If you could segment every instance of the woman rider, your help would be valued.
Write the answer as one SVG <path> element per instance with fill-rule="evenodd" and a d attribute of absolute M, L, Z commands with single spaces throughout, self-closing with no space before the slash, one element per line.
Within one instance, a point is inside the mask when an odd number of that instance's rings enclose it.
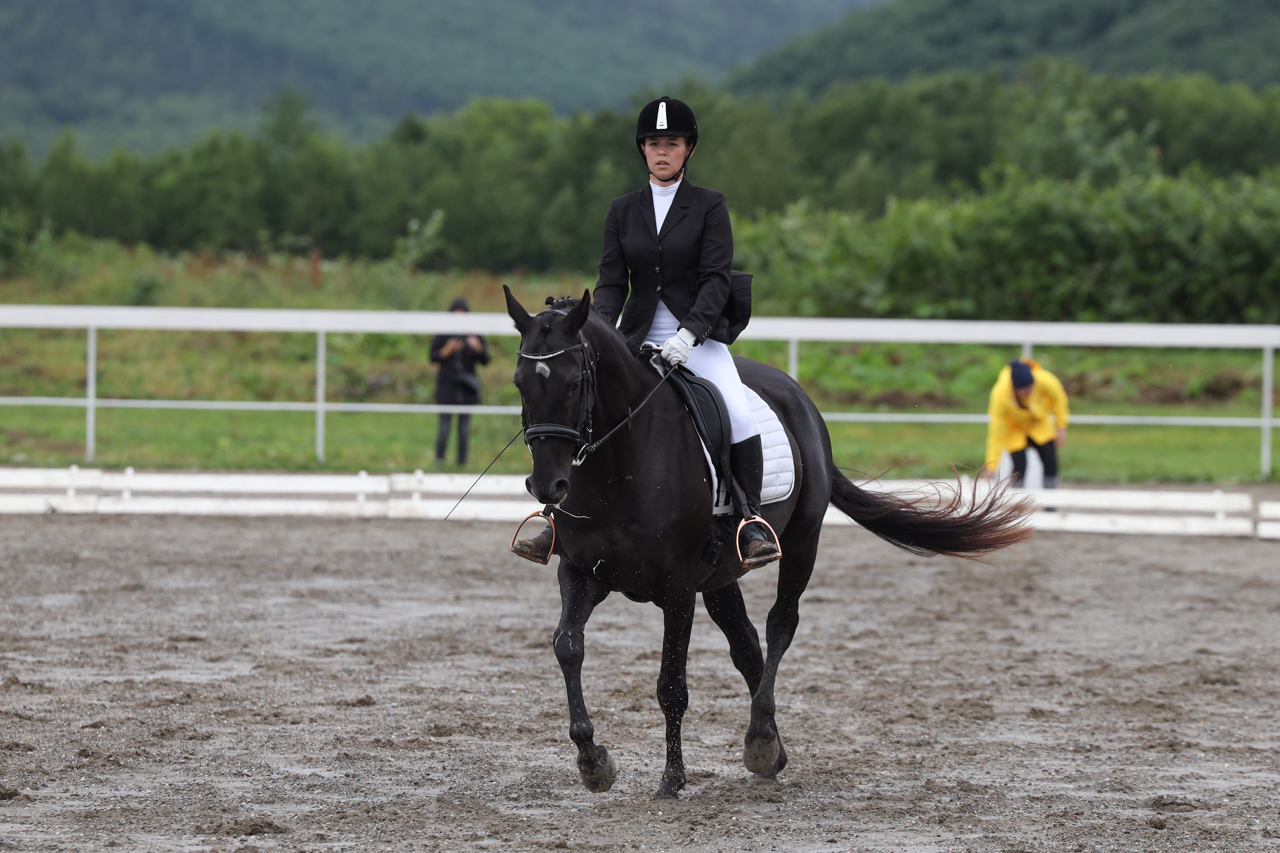
<path fill-rule="evenodd" d="M 648 168 L 648 187 L 615 199 L 606 218 L 598 282 L 593 293 L 595 310 L 615 324 L 634 351 L 646 343 L 661 347 L 661 357 L 673 367 L 680 364 L 716 385 L 723 397 L 731 423 L 731 474 L 745 492 L 750 515 L 759 516 L 763 469 L 761 438 L 755 431 L 747 397 L 728 347 L 724 312 L 730 293 L 733 239 L 725 198 L 720 192 L 695 186 L 683 179 L 699 138 L 694 112 L 682 101 L 665 96 L 644 106 L 637 121 L 636 145 Z M 779 551 L 763 524 L 750 523 L 741 530 L 743 568 L 755 568 L 777 559 Z M 545 558 L 552 542 L 549 528 L 534 539 L 517 542 L 516 551 Z"/>

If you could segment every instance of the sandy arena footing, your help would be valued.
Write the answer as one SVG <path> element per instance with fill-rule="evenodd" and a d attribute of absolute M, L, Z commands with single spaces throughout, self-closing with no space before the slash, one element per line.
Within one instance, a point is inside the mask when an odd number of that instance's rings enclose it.
<path fill-rule="evenodd" d="M 559 670 L 549 643 L 560 605 L 553 571 L 507 555 L 510 525 L 373 520 L 12 516 L 0 530 L 0 851 L 464 850 L 1111 851 L 1267 850 L 1280 848 L 1280 546 L 1276 542 L 1048 533 L 982 563 L 912 557 L 850 528 L 827 527 L 798 635 L 779 679 L 779 724 L 792 761 L 778 786 L 752 787 L 740 759 L 749 701 L 722 637 L 700 609 L 690 656 L 691 705 L 684 732 L 691 783 L 677 803 L 649 801 L 662 766 L 662 718 L 654 695 L 661 627 L 660 611 L 613 595 L 588 624 L 584 683 L 598 738 L 619 760 L 620 780 L 609 794 L 591 795 L 578 784 Z M 752 615 L 762 630 L 776 572 L 765 568 L 743 582 Z"/>

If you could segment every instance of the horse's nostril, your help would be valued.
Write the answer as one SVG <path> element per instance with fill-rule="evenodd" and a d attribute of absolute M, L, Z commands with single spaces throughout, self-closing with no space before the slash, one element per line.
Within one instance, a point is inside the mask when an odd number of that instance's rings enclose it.
<path fill-rule="evenodd" d="M 529 476 L 525 481 L 526 491 L 540 502 L 551 504 L 558 504 L 567 496 L 569 489 L 569 481 L 564 478 L 559 478 L 551 482 L 549 487 L 544 480 L 540 487 L 535 485 L 533 476 Z"/>

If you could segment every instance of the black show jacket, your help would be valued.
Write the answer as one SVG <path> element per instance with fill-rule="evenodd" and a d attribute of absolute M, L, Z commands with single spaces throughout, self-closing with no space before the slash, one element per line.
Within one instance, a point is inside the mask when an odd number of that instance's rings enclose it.
<path fill-rule="evenodd" d="M 709 337 L 723 336 L 728 321 L 722 317 L 730 292 L 730 274 L 733 258 L 732 232 L 725 197 L 719 191 L 693 186 L 687 180 L 680 183 L 659 235 L 657 231 L 652 194 L 648 187 L 615 199 L 606 218 L 598 281 L 594 291 L 595 309 L 614 323 L 621 312 L 620 331 L 633 349 L 639 349 L 650 329 L 660 299 L 686 329 L 694 334 L 699 344 Z"/>

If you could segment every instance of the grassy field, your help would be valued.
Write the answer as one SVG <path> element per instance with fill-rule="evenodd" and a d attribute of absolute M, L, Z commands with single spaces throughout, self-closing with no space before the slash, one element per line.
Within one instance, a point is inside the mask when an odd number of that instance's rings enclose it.
<path fill-rule="evenodd" d="M 579 293 L 592 282 L 586 278 L 533 279 L 463 274 L 415 274 L 393 261 L 311 264 L 289 257 L 168 257 L 73 239 L 40 247 L 27 275 L 0 280 L 0 303 L 139 304 L 312 308 L 443 309 L 457 294 L 468 297 L 476 310 L 502 311 L 501 284 L 509 284 L 531 308 L 548 295 Z M 313 459 L 314 418 L 306 413 L 168 412 L 105 409 L 98 412 L 97 464 L 110 467 L 236 469 L 409 471 L 434 467 L 435 416 L 329 414 L 325 465 Z M 315 389 L 314 338 L 307 335 L 104 331 L 99 336 L 99 396 L 104 398 L 311 401 Z M 1063 379 L 1077 413 L 1257 416 L 1261 399 L 1261 358 L 1254 352 L 1044 348 L 1036 357 Z M 801 348 L 800 380 L 823 411 L 981 412 L 999 366 L 1018 353 L 1010 347 L 895 345 L 807 344 Z M 1075 426 L 1062 457 L 1067 480 L 1245 482 L 1258 479 L 1259 436 L 1250 429 Z M 832 424 L 837 464 L 869 475 L 894 477 L 947 476 L 953 465 L 974 469 L 983 461 L 983 426 Z M 430 403 L 435 386 L 425 339 L 390 335 L 330 335 L 327 381 L 329 401 Z M 84 332 L 0 330 L 0 396 L 83 397 L 85 384 Z M 64 465 L 84 462 L 84 411 L 72 408 L 0 407 L 0 464 Z M 481 470 L 519 429 L 518 418 L 486 416 L 473 419 L 473 447 L 467 470 Z M 491 339 L 494 360 L 482 373 L 485 403 L 513 405 L 519 401 L 510 383 L 516 339 Z M 786 368 L 784 342 L 742 342 L 734 352 Z M 528 455 L 518 441 L 494 468 L 514 474 L 527 469 Z"/>
<path fill-rule="evenodd" d="M 318 464 L 313 456 L 314 420 L 308 413 L 148 412 L 129 410 L 99 410 L 96 464 L 105 467 L 367 471 L 374 472 L 433 470 L 436 420 L 433 416 L 330 414 L 327 420 L 326 464 Z M 1068 446 L 1062 451 L 1063 476 L 1068 480 L 1100 482 L 1251 482 L 1257 479 L 1259 444 L 1257 431 L 1245 429 L 1081 426 L 1071 429 Z M 840 424 L 830 425 L 837 463 L 847 470 L 882 478 L 950 476 L 952 462 L 964 470 L 980 466 L 985 432 L 980 425 Z M 0 410 L 0 463 L 14 465 L 83 465 L 84 417 L 82 410 L 16 407 Z M 475 417 L 470 464 L 462 468 L 451 462 L 438 470 L 480 471 L 519 430 L 518 417 Z M 518 440 L 494 467 L 496 473 L 527 473 L 529 456 Z"/>

